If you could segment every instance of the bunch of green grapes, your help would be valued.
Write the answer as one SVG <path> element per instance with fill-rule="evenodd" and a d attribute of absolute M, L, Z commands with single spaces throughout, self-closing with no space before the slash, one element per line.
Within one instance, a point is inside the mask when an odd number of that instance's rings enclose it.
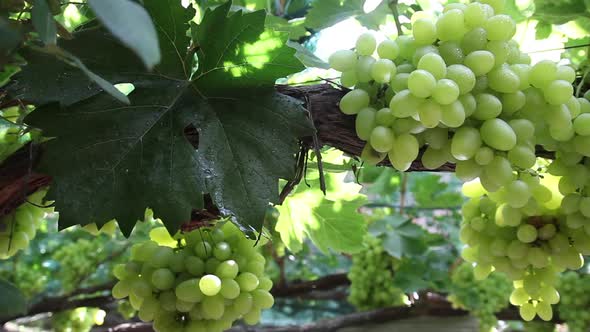
<path fill-rule="evenodd" d="M 433 19 L 422 17 L 412 21 L 412 34 L 378 43 L 370 32 L 358 37 L 355 49 L 338 51 L 329 58 L 331 67 L 342 72 L 341 85 L 354 88 L 341 99 L 339 106 L 343 113 L 356 116 L 356 131 L 359 138 L 367 142 L 361 156 L 368 164 L 376 164 L 386 158 L 397 170 L 406 171 L 418 157 L 426 168 L 435 169 L 446 163 L 454 163 L 456 176 L 463 181 L 477 180 L 478 189 L 469 195 L 471 199 L 463 209 L 465 218 L 461 239 L 469 246 L 464 254 L 467 260 L 476 264 L 475 273 L 478 278 L 484 278 L 495 269 L 505 273 L 515 282 L 512 303 L 519 306 L 522 319 L 531 320 L 537 315 L 546 321 L 552 318 L 552 305 L 560 301 L 555 286 L 558 273 L 567 269 L 578 269 L 584 263 L 581 254 L 590 253 L 590 126 L 590 100 L 574 97 L 572 84 L 576 77 L 575 69 L 549 61 L 541 61 L 531 66 L 530 57 L 520 51 L 518 43 L 512 39 L 516 30 L 516 23 L 504 13 L 504 0 L 483 0 L 466 4 L 448 3 L 440 17 Z M 536 146 L 555 152 L 556 159 L 547 167 L 547 174 L 537 174 Z M 539 181 L 541 176 L 558 183 L 554 192 Z"/>
<path fill-rule="evenodd" d="M 567 272 L 562 275 L 558 283 L 558 288 L 561 295 L 561 300 L 557 307 L 561 319 L 567 323 L 570 332 L 582 332 L 587 331 L 590 327 L 590 311 L 587 310 L 590 305 L 590 276 L 586 274 L 581 274 L 573 272 Z"/>
<path fill-rule="evenodd" d="M 43 198 L 46 191 L 38 191 L 27 198 L 27 202 L 24 203 L 9 214 L 0 219 L 0 259 L 6 259 L 14 255 L 19 251 L 28 247 L 31 240 L 35 237 L 37 230 L 42 222 L 47 209 L 40 207 L 43 203 Z"/>
<path fill-rule="evenodd" d="M 492 276 L 482 281 L 476 278 L 473 267 L 467 263 L 462 263 L 453 270 L 451 278 L 450 293 L 448 298 L 455 307 L 470 311 L 473 315 L 479 319 L 480 331 L 484 331 L 488 332 L 497 325 L 497 320 L 495 314 L 508 306 L 511 287 L 511 283 L 505 276 L 498 274 Z"/>
<path fill-rule="evenodd" d="M 272 287 L 272 281 L 264 276 L 265 259 L 254 246 L 255 241 L 247 239 L 241 231 L 231 223 L 226 223 L 221 226 L 200 228 L 177 238 L 174 247 L 161 245 L 154 241 L 148 241 L 134 245 L 131 251 L 131 261 L 125 264 L 117 265 L 114 270 L 115 276 L 119 281 L 112 290 L 113 296 L 118 299 L 129 297 L 130 305 L 138 311 L 138 317 L 143 321 L 154 321 L 154 329 L 159 332 L 174 331 L 223 331 L 230 328 L 236 320 L 243 319 L 246 324 L 253 325 L 260 321 L 261 310 L 270 308 L 275 302 L 269 291 Z M 157 237 L 163 233 L 159 230 L 149 234 L 152 238 L 160 242 Z M 170 236 L 166 233 L 162 242 L 169 242 Z"/>
<path fill-rule="evenodd" d="M 73 242 L 68 243 L 59 247 L 59 249 L 54 252 L 52 256 L 54 260 L 58 261 L 61 267 L 58 271 L 58 278 L 61 282 L 64 292 L 69 292 L 79 287 L 79 282 L 81 278 L 91 275 L 96 269 L 98 264 L 106 259 L 109 253 L 105 248 L 105 242 L 97 239 L 88 239 L 80 238 Z"/>
<path fill-rule="evenodd" d="M 398 306 L 407 303 L 407 297 L 402 290 L 396 287 L 393 283 L 393 278 L 395 259 L 385 251 L 379 238 L 367 234 L 364 243 L 367 247 L 362 251 L 352 256 L 352 266 L 347 276 L 351 282 L 348 301 L 360 309 L 365 310 L 393 306 Z"/>
<path fill-rule="evenodd" d="M 97 308 L 80 307 L 75 309 L 59 312 L 52 315 L 51 319 L 51 323 L 54 331 L 59 332 L 89 332 L 94 325 L 102 325 L 105 314 L 104 311 Z"/>
<path fill-rule="evenodd" d="M 470 199 L 462 208 L 464 218 L 460 232 L 460 239 L 467 245 L 461 255 L 466 261 L 476 264 L 474 272 L 477 279 L 483 279 L 494 270 L 504 273 L 514 282 L 514 288 L 509 301 L 514 305 L 519 306 L 520 314 L 525 321 L 530 321 L 537 315 L 544 320 L 551 320 L 553 316 L 552 305 L 558 303 L 560 298 L 556 288 L 559 273 L 568 269 L 577 270 L 585 264 L 582 255 L 588 253 L 589 236 L 568 227 L 566 217 L 560 212 L 561 195 L 550 186 L 557 180 L 546 174 L 541 182 L 536 175 L 524 173 L 514 182 L 523 182 L 532 190 L 532 194 L 522 208 L 516 203 L 523 197 L 513 197 L 514 193 L 504 188 L 495 192 L 487 192 L 479 182 L 472 182 L 464 185 L 463 191 Z"/>

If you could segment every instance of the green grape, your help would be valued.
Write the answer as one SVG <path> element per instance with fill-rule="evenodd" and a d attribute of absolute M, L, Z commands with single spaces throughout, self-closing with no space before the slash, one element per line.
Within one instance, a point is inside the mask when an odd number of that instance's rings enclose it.
<path fill-rule="evenodd" d="M 519 180 L 515 180 L 506 186 L 506 190 L 505 197 L 509 205 L 515 208 L 519 208 L 524 207 L 532 195 L 531 191 L 528 185 L 523 181 Z"/>
<path fill-rule="evenodd" d="M 215 275 L 214 275 L 209 274 L 202 277 L 199 282 L 199 287 L 202 293 L 207 296 L 214 296 L 218 294 L 221 288 L 221 279 Z"/>
<path fill-rule="evenodd" d="M 474 157 L 475 162 L 482 166 L 484 166 L 488 164 L 493 160 L 494 156 L 494 151 L 488 147 L 484 146 L 481 146 L 477 151 Z"/>
<path fill-rule="evenodd" d="M 469 27 L 480 27 L 486 22 L 489 15 L 483 5 L 477 2 L 472 2 L 474 3 L 469 3 L 466 7 L 464 11 L 464 16 L 465 24 Z"/>
<path fill-rule="evenodd" d="M 333 68 L 338 71 L 343 72 L 353 70 L 357 63 L 357 56 L 355 52 L 350 50 L 341 50 L 335 52 L 329 57 L 328 62 L 331 68 Z"/>
<path fill-rule="evenodd" d="M 490 52 L 494 55 L 494 67 L 498 67 L 504 64 L 508 59 L 510 48 L 507 42 L 503 41 L 489 41 L 485 49 Z"/>
<path fill-rule="evenodd" d="M 461 47 L 464 53 L 468 54 L 474 51 L 480 50 L 485 48 L 487 44 L 488 39 L 487 38 L 487 31 L 481 27 L 475 27 L 466 33 L 463 38 L 461 42 Z"/>
<path fill-rule="evenodd" d="M 361 159 L 366 163 L 370 165 L 376 165 L 384 159 L 386 155 L 386 153 L 381 153 L 374 150 L 370 145 L 371 144 L 366 144 L 363 149 L 361 153 Z"/>
<path fill-rule="evenodd" d="M 537 302 L 535 309 L 536 309 L 536 313 L 542 320 L 546 321 L 550 321 L 553 317 L 553 313 L 552 308 L 550 304 L 543 301 L 539 301 L 541 302 Z"/>
<path fill-rule="evenodd" d="M 496 118 L 487 120 L 483 123 L 480 129 L 481 137 L 484 143 L 491 147 L 502 151 L 506 151 L 510 150 L 515 147 L 516 143 L 516 135 L 510 125 L 504 121 Z"/>
<path fill-rule="evenodd" d="M 115 284 L 112 290 L 112 294 L 115 299 L 121 299 L 126 297 L 129 296 L 131 286 L 129 281 L 125 280 L 121 280 Z"/>
<path fill-rule="evenodd" d="M 477 106 L 475 112 L 473 113 L 473 117 L 479 120 L 487 120 L 496 118 L 502 111 L 502 104 L 500 100 L 495 96 L 491 94 L 485 93 L 481 93 L 476 95 L 475 96 Z"/>
<path fill-rule="evenodd" d="M 441 105 L 442 112 L 441 123 L 448 127 L 452 128 L 456 128 L 461 126 L 465 121 L 466 115 L 463 106 L 460 101 L 455 101 L 448 105 Z"/>
<path fill-rule="evenodd" d="M 223 297 L 219 296 L 204 297 L 201 308 L 204 319 L 205 318 L 213 320 L 218 320 L 222 317 L 225 310 L 225 305 Z"/>
<path fill-rule="evenodd" d="M 417 97 L 421 98 L 425 98 L 430 96 L 434 90 L 436 86 L 436 80 L 434 76 L 429 72 L 425 70 L 418 69 L 409 74 L 408 80 L 408 87 L 411 93 Z"/>
<path fill-rule="evenodd" d="M 547 60 L 542 60 L 533 66 L 530 71 L 529 78 L 531 85 L 539 89 L 543 89 L 557 78 L 557 67 L 555 63 L 551 61 Z"/>
<path fill-rule="evenodd" d="M 418 63 L 417 68 L 423 70 L 425 70 L 432 74 L 436 80 L 442 79 L 446 76 L 447 72 L 447 68 L 445 62 L 441 56 L 435 53 L 428 53 L 422 57 Z"/>
<path fill-rule="evenodd" d="M 350 88 L 354 86 L 358 83 L 358 78 L 355 70 L 349 70 L 341 73 L 340 82 L 343 86 Z"/>
<path fill-rule="evenodd" d="M 575 81 L 576 75 L 576 73 L 574 69 L 570 66 L 565 65 L 567 66 L 558 66 L 556 74 L 556 78 L 559 80 L 563 80 L 566 81 L 571 84 Z"/>
<path fill-rule="evenodd" d="M 463 107 L 466 118 L 467 117 L 471 116 L 475 111 L 477 106 L 476 100 L 474 96 L 470 93 L 465 93 L 467 94 L 462 95 L 459 97 L 459 101 Z"/>
<path fill-rule="evenodd" d="M 431 169 L 431 170 L 439 168 L 447 162 L 449 158 L 448 151 L 444 150 L 440 150 L 433 148 L 429 146 L 424 152 L 421 159 L 423 166 L 427 169 Z"/>
<path fill-rule="evenodd" d="M 495 64 L 495 57 L 493 53 L 489 51 L 485 50 L 479 50 L 470 53 L 465 57 L 464 64 L 473 72 L 475 76 L 481 76 L 486 74 L 492 70 Z"/>
<path fill-rule="evenodd" d="M 215 257 L 216 258 L 221 261 L 225 260 L 229 258 L 231 254 L 231 247 L 225 242 L 220 242 L 215 245 L 213 252 L 213 253 Z"/>
<path fill-rule="evenodd" d="M 356 89 L 347 93 L 340 101 L 340 108 L 343 113 L 349 115 L 356 114 L 362 109 L 368 106 L 370 99 L 368 94 L 364 90 Z M 202 258 L 206 258 L 200 255 L 198 256 Z M 198 249 L 198 243 L 197 246 Z"/>
<path fill-rule="evenodd" d="M 154 271 L 151 278 L 151 282 L 154 287 L 160 290 L 167 290 L 172 288 L 174 284 L 174 280 L 175 278 L 173 272 L 167 269 L 163 268 Z"/>
<path fill-rule="evenodd" d="M 254 305 L 259 308 L 264 309 L 268 309 L 272 307 L 274 303 L 274 299 L 272 295 L 267 291 L 261 289 L 257 289 L 252 292 L 253 300 Z"/>
<path fill-rule="evenodd" d="M 243 272 L 238 275 L 236 279 L 240 287 L 240 289 L 246 292 L 249 292 L 257 288 L 259 284 L 259 280 L 258 279 L 254 274 L 247 272 Z"/>
<path fill-rule="evenodd" d="M 517 233 L 518 240 L 524 243 L 530 243 L 536 240 L 537 236 L 537 229 L 533 226 L 528 224 L 524 224 L 519 227 Z"/>
<path fill-rule="evenodd" d="M 447 78 L 454 81 L 459 86 L 460 94 L 463 95 L 472 91 L 475 86 L 476 82 L 476 75 L 471 69 L 466 66 L 459 64 L 454 64 L 447 67 Z"/>
<path fill-rule="evenodd" d="M 378 83 L 388 83 L 392 79 L 390 78 L 396 74 L 396 69 L 395 65 L 391 60 L 386 59 L 382 59 L 375 61 L 371 68 L 371 77 Z"/>
<path fill-rule="evenodd" d="M 234 301 L 233 304 L 234 309 L 239 313 L 243 315 L 244 314 L 250 311 L 253 305 L 253 296 L 249 293 L 242 292 Z"/>
<path fill-rule="evenodd" d="M 376 47 L 376 40 L 372 33 L 362 33 L 358 38 L 356 42 L 356 50 L 359 55 L 364 56 L 368 56 L 372 55 L 375 51 Z"/>
<path fill-rule="evenodd" d="M 529 302 L 528 302 L 519 307 L 519 312 L 522 319 L 526 321 L 530 321 L 534 318 L 537 313 L 535 308 L 533 304 Z"/>
<path fill-rule="evenodd" d="M 402 90 L 395 95 L 390 102 L 389 107 L 392 111 L 393 115 L 399 118 L 403 118 L 412 116 L 416 114 L 418 108 L 424 101 L 424 99 L 415 96 L 408 90 Z"/>
<path fill-rule="evenodd" d="M 516 25 L 514 21 L 510 16 L 501 14 L 493 16 L 486 20 L 484 26 L 487 32 L 487 37 L 489 40 L 502 41 L 506 41 L 511 39 L 514 35 L 516 31 Z"/>
<path fill-rule="evenodd" d="M 439 17 L 436 23 L 436 27 L 438 39 L 442 41 L 454 40 L 456 41 L 460 40 L 463 36 L 465 32 L 464 15 L 462 11 L 457 9 L 452 9 L 443 14 L 441 17 Z"/>
<path fill-rule="evenodd" d="M 408 89 L 408 85 L 407 82 L 409 75 L 409 73 L 397 73 L 392 79 L 390 83 L 391 83 L 391 88 L 392 88 L 394 92 L 399 93 L 400 91 Z"/>
<path fill-rule="evenodd" d="M 418 45 L 424 45 L 433 43 L 437 40 L 437 36 L 436 25 L 429 19 L 424 18 L 420 18 L 413 23 L 412 28 L 412 33 L 415 40 Z"/>
<path fill-rule="evenodd" d="M 501 67 L 491 70 L 488 74 L 488 81 L 489 87 L 499 92 L 504 93 L 515 93 L 519 90 L 520 84 L 520 80 L 519 76 L 515 73 L 508 67 Z"/>
<path fill-rule="evenodd" d="M 418 155 L 419 151 L 419 144 L 417 139 L 413 135 L 409 134 L 403 134 L 399 135 L 393 143 L 391 150 L 394 151 L 400 159 L 410 162 L 416 159 Z"/>
<path fill-rule="evenodd" d="M 558 105 L 566 103 L 573 94 L 573 88 L 572 84 L 566 81 L 562 80 L 554 80 L 544 86 L 543 92 L 545 99 L 549 104 L 554 105 Z"/>
<path fill-rule="evenodd" d="M 220 294 L 226 299 L 233 299 L 237 298 L 240 294 L 240 289 L 239 285 L 235 280 L 231 279 L 222 279 L 221 282 Z"/>
<path fill-rule="evenodd" d="M 536 162 L 536 158 L 535 151 L 527 146 L 522 145 L 518 145 L 509 151 L 507 156 L 509 161 L 514 165 L 521 168 L 526 169 L 530 168 L 534 166 Z"/>
<path fill-rule="evenodd" d="M 453 136 L 451 146 L 451 152 L 454 157 L 459 160 L 467 160 L 473 158 L 480 148 L 482 143 L 479 131 L 477 129 L 469 127 L 462 127 L 457 130 Z"/>
<path fill-rule="evenodd" d="M 385 107 L 387 108 L 383 108 L 376 112 L 375 116 L 375 120 L 377 124 L 378 125 L 385 126 L 389 126 L 394 122 L 395 118 L 391 110 L 392 109 Z"/>
<path fill-rule="evenodd" d="M 459 87 L 455 82 L 449 79 L 440 79 L 437 83 L 432 93 L 432 98 L 438 103 L 443 105 L 447 105 L 452 103 L 456 101 L 459 96 L 460 92 Z"/>
<path fill-rule="evenodd" d="M 382 41 L 377 48 L 377 52 L 380 58 L 384 59 L 395 60 L 398 56 L 400 52 L 400 49 L 398 44 L 394 41 L 387 39 L 383 41 Z"/>
<path fill-rule="evenodd" d="M 453 41 L 445 41 L 440 43 L 439 44 L 439 53 L 447 65 L 462 64 L 465 56 L 461 47 L 457 42 Z"/>
<path fill-rule="evenodd" d="M 205 270 L 205 264 L 201 258 L 194 256 L 187 256 L 184 261 L 186 270 L 191 274 L 195 276 L 199 276 L 199 277 L 203 275 Z"/>
<path fill-rule="evenodd" d="M 393 148 L 396 139 L 393 131 L 390 127 L 378 126 L 372 130 L 369 140 L 371 146 L 375 151 L 380 152 L 387 152 Z"/>
<path fill-rule="evenodd" d="M 418 111 L 418 115 L 422 124 L 427 128 L 433 128 L 437 126 L 442 118 L 442 111 L 441 107 L 438 103 L 431 100 L 427 100 L 419 106 Z"/>

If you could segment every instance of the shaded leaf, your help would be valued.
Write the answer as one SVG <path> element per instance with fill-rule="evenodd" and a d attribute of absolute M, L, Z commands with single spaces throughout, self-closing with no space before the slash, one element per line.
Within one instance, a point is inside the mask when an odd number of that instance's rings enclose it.
<path fill-rule="evenodd" d="M 535 0 L 535 8 L 534 17 L 552 24 L 562 24 L 581 16 L 590 16 L 590 13 L 586 12 L 586 7 L 583 1 L 577 0 L 561 0 L 557 1 L 553 0 Z"/>
<path fill-rule="evenodd" d="M 97 17 L 111 33 L 119 39 L 125 45 L 132 49 L 143 61 L 146 66 L 150 69 L 160 62 L 161 56 L 156 30 L 148 13 L 143 7 L 134 1 L 126 0 L 89 0 L 88 4 L 92 9 Z"/>
<path fill-rule="evenodd" d="M 312 67 L 326 69 L 330 68 L 329 64 L 315 56 L 313 53 L 299 43 L 292 41 L 287 41 L 287 45 L 297 51 L 295 55 L 305 66 L 309 68 Z"/>
<path fill-rule="evenodd" d="M 403 241 L 401 236 L 394 232 L 384 234 L 386 235 L 383 237 L 382 244 L 384 249 L 389 255 L 399 259 L 403 256 Z"/>
<path fill-rule="evenodd" d="M 6 53 L 16 47 L 20 43 L 22 36 L 19 31 L 9 24 L 10 21 L 0 16 L 0 55 Z"/>
<path fill-rule="evenodd" d="M 34 5 L 31 11 L 31 15 L 32 23 L 40 38 L 44 44 L 48 45 L 52 45 L 56 44 L 57 34 L 57 29 L 56 24 L 50 9 L 46 0 L 35 0 Z"/>
<path fill-rule="evenodd" d="M 537 40 L 544 39 L 548 38 L 551 34 L 552 30 L 552 24 L 546 23 L 548 22 L 538 21 L 535 27 L 535 37 Z"/>
<path fill-rule="evenodd" d="M 337 23 L 352 17 L 363 13 L 363 8 L 364 0 L 314 0 L 311 5 L 311 7 L 306 17 L 306 26 L 319 30 L 332 26 Z"/>
<path fill-rule="evenodd" d="M 3 279 L 0 279 L 0 319 L 12 317 L 16 315 L 22 314 L 26 312 L 27 306 L 24 294 L 20 290 L 10 283 Z"/>
<path fill-rule="evenodd" d="M 289 179 L 293 176 L 299 137 L 311 134 L 311 127 L 300 101 L 275 93 L 274 82 L 278 78 L 303 68 L 293 57 L 294 51 L 284 45 L 285 34 L 264 30 L 264 13 L 258 12 L 245 14 L 237 12 L 228 17 L 229 4 L 205 12 L 201 25 L 193 27 L 193 36 L 199 47 L 199 67 L 193 78 L 189 78 L 192 56 L 178 52 L 189 48 L 189 40 L 185 33 L 193 10 L 184 10 L 177 1 L 171 8 L 162 8 L 168 1 L 150 0 L 143 3 L 155 21 L 159 35 L 169 36 L 160 40 L 163 58 L 154 73 L 147 72 L 133 53 L 104 31 L 95 29 L 82 30 L 69 45 L 76 50 L 86 43 L 104 46 L 83 58 L 85 63 L 97 63 L 99 59 L 112 58 L 114 62 L 93 68 L 97 74 L 119 83 L 131 83 L 136 88 L 129 95 L 131 106 L 116 105 L 105 95 L 96 90 L 89 92 L 78 90 L 72 95 L 59 95 L 58 101 L 78 101 L 67 107 L 52 102 L 37 108 L 25 121 L 44 130 L 45 134 L 56 138 L 49 142 L 42 163 L 43 169 L 53 176 L 54 182 L 48 194 L 49 198 L 55 200 L 62 228 L 78 223 L 96 222 L 98 226 L 116 217 L 124 233 L 128 234 L 147 206 L 151 207 L 173 234 L 180 224 L 189 220 L 191 211 L 202 207 L 202 193 L 210 193 L 214 203 L 224 215 L 231 215 L 244 230 L 260 229 L 269 203 L 278 202 L 278 178 Z M 194 148 L 184 136 L 184 130 L 190 124 L 199 132 L 198 149 Z M 54 79 L 46 85 L 57 84 L 67 90 L 75 81 L 58 81 Z M 134 64 L 129 68 L 121 69 L 127 63 Z M 29 60 L 29 66 L 41 66 Z M 24 90 L 32 95 L 36 92 Z"/>

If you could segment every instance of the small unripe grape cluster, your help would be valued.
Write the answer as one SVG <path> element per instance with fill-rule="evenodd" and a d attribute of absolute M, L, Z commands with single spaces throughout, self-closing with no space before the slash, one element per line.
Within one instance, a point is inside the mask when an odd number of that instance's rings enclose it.
<path fill-rule="evenodd" d="M 150 241 L 137 244 L 132 247 L 130 262 L 115 267 L 114 274 L 119 281 L 112 290 L 113 296 L 118 299 L 129 297 L 130 305 L 138 311 L 138 317 L 144 322 L 153 321 L 155 330 L 160 332 L 173 331 L 198 332 L 196 331 L 220 332 L 230 328 L 235 321 L 239 319 L 250 325 L 255 325 L 260 320 L 261 310 L 270 308 L 275 302 L 270 292 L 272 281 L 264 275 L 265 267 L 265 259 L 254 246 L 255 241 L 247 239 L 241 231 L 231 223 L 226 223 L 222 226 L 200 228 L 189 233 L 178 239 L 179 245 L 175 248 L 160 245 L 156 242 Z M 161 232 L 152 232 L 155 236 Z"/>
<path fill-rule="evenodd" d="M 590 327 L 590 312 L 588 308 L 590 305 L 590 276 L 587 274 L 581 274 L 574 272 L 567 272 L 562 274 L 558 282 L 558 289 L 561 296 L 561 300 L 557 307 L 560 319 L 566 322 L 569 332 L 586 332 Z"/>
<path fill-rule="evenodd" d="M 54 331 L 84 332 L 89 332 L 94 325 L 102 325 L 106 313 L 102 310 L 97 308 L 84 307 L 80 307 L 75 309 L 63 311 L 56 313 L 51 316 L 51 324 Z"/>
<path fill-rule="evenodd" d="M 407 297 L 402 290 L 396 287 L 392 282 L 393 278 L 395 258 L 385 252 L 379 238 L 367 235 L 364 242 L 367 248 L 352 256 L 352 266 L 347 276 L 351 282 L 350 291 L 348 301 L 359 309 L 366 310 L 385 307 L 402 305 L 407 301 Z"/>
<path fill-rule="evenodd" d="M 460 240 L 468 246 L 462 251 L 462 257 L 468 262 L 475 264 L 474 272 L 477 279 L 484 279 L 494 270 L 504 273 L 514 282 L 514 289 L 509 299 L 512 304 L 520 307 L 520 314 L 524 320 L 530 321 L 537 315 L 544 320 L 551 320 L 553 316 L 552 305 L 560 301 L 556 286 L 558 273 L 570 269 L 580 269 L 584 263 L 583 254 L 590 254 L 590 237 L 584 232 L 578 232 L 568 226 L 566 217 L 560 211 L 560 195 L 549 187 L 551 179 L 549 175 L 541 183 L 538 177 L 526 173 L 521 175 L 517 181 L 523 181 L 531 190 L 526 205 L 520 206 L 511 196 L 506 187 L 492 193 L 487 191 L 476 181 L 465 184 L 462 192 L 471 199 L 462 207 L 463 219 L 460 232 Z"/>
<path fill-rule="evenodd" d="M 9 214 L 0 219 L 0 259 L 6 259 L 14 255 L 19 251 L 28 247 L 30 242 L 36 235 L 37 230 L 40 226 L 47 209 L 40 207 L 43 204 L 42 199 L 45 195 L 45 191 L 40 191 L 28 197 L 26 202 L 21 205 Z"/>
<path fill-rule="evenodd" d="M 450 295 L 447 297 L 454 307 L 467 310 L 479 319 L 480 331 L 487 332 L 497 325 L 497 320 L 495 314 L 508 306 L 508 299 L 512 286 L 509 280 L 504 276 L 500 274 L 493 275 L 484 280 L 478 280 L 474 275 L 473 267 L 470 264 L 464 263 L 456 267 L 453 271 L 451 277 L 451 284 L 449 288 Z"/>

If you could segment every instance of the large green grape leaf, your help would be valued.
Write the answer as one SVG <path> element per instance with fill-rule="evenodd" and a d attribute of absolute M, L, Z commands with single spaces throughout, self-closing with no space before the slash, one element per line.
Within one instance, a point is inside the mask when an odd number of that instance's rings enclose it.
<path fill-rule="evenodd" d="M 90 29 L 77 33 L 70 46 L 77 49 L 91 43 L 102 46 L 83 59 L 96 73 L 117 83 L 132 83 L 135 89 L 128 95 L 131 105 L 121 105 L 100 91 L 57 94 L 72 104 L 60 100 L 40 106 L 25 121 L 42 129 L 47 136 L 56 137 L 47 144 L 41 165 L 55 180 L 47 196 L 56 201 L 56 208 L 60 213 L 60 227 L 96 222 L 99 226 L 116 217 L 124 233 L 129 233 L 146 208 L 150 206 L 172 232 L 181 224 L 189 220 L 191 210 L 202 208 L 202 193 L 209 193 L 222 214 L 231 215 L 244 230 L 261 229 L 268 203 L 278 203 L 278 178 L 291 179 L 294 173 L 298 137 L 311 134 L 311 126 L 299 101 L 276 93 L 273 86 L 276 79 L 300 70 L 304 67 L 293 57 L 294 51 L 285 45 L 286 34 L 264 30 L 264 12 L 247 13 L 237 12 L 228 16 L 230 3 L 205 12 L 201 25 L 192 27 L 192 34 L 198 58 L 198 68 L 192 77 L 192 57 L 189 53 L 188 20 L 179 2 L 152 0 L 144 2 L 154 20 L 160 37 L 162 60 L 153 73 L 145 71 L 136 56 L 103 30 Z M 194 149 L 184 135 L 186 126 L 194 126 L 198 133 L 198 149 Z M 58 85 L 63 89 L 74 88 L 78 80 L 61 80 Z M 98 61 L 109 57 L 115 60 L 111 65 Z M 135 62 L 135 66 L 124 68 L 124 64 Z M 41 66 L 29 60 L 29 67 Z"/>
<path fill-rule="evenodd" d="M 10 283 L 3 279 L 0 279 L 0 294 L 3 294 L 0 297 L 0 319 L 7 318 L 17 315 L 25 313 L 27 308 L 25 297 L 20 290 Z"/>
<path fill-rule="evenodd" d="M 583 1 L 577 0 L 535 0 L 535 8 L 534 17 L 554 24 L 562 24 L 581 16 L 589 17 L 590 13 L 586 12 L 586 7 Z"/>
<path fill-rule="evenodd" d="M 348 173 L 326 173 L 327 196 L 320 190 L 318 174 L 309 172 L 305 178 L 310 187 L 301 183 L 279 208 L 280 216 L 275 229 L 280 235 L 282 240 L 291 251 L 296 252 L 302 250 L 302 243 L 308 238 L 321 250 L 326 252 L 330 249 L 337 252 L 344 252 L 353 253 L 362 249 L 363 238 L 366 233 L 366 224 L 361 214 L 356 210 L 366 202 L 364 195 L 358 194 L 362 186 L 344 180 Z M 343 158 L 340 152 L 333 151 L 323 159 L 329 161 Z"/>
<path fill-rule="evenodd" d="M 318 30 L 326 28 L 354 16 L 364 13 L 363 8 L 364 0 L 314 0 L 311 5 L 312 8 L 309 11 L 306 17 L 306 26 Z"/>

